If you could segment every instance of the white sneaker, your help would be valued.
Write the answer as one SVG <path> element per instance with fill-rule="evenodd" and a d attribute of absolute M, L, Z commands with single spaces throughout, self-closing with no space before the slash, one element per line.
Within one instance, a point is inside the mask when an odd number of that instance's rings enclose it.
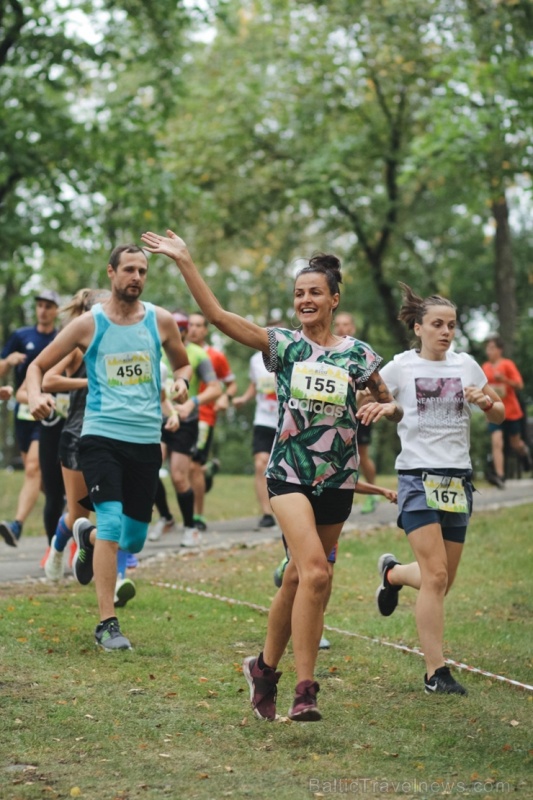
<path fill-rule="evenodd" d="M 187 526 L 184 530 L 184 536 L 180 544 L 181 547 L 197 547 L 201 544 L 202 537 L 201 533 L 195 528 L 187 528 Z"/>
<path fill-rule="evenodd" d="M 60 552 L 55 549 L 56 536 L 54 535 L 51 542 L 49 553 L 44 565 L 44 569 L 46 577 L 49 581 L 56 582 L 62 579 L 64 575 L 65 559 L 65 551 Z"/>
<path fill-rule="evenodd" d="M 149 529 L 148 538 L 149 541 L 158 541 L 163 534 L 169 533 L 173 531 L 175 527 L 175 523 L 174 519 L 168 520 L 164 518 L 161 518 Z"/>
<path fill-rule="evenodd" d="M 114 607 L 124 607 L 130 599 L 131 600 L 136 594 L 136 589 L 134 583 L 128 578 L 121 579 L 119 578 L 116 583 L 114 601 Z"/>

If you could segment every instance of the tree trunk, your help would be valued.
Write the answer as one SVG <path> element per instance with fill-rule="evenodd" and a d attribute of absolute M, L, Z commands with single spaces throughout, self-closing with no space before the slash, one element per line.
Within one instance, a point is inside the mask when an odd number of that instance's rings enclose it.
<path fill-rule="evenodd" d="M 504 193 L 492 202 L 492 212 L 496 223 L 494 275 L 495 281 L 495 290 L 498 306 L 499 332 L 505 344 L 505 353 L 508 358 L 512 358 L 515 337 L 517 308 L 516 301 L 516 282 L 512 252 L 512 247 L 508 208 L 506 197 Z"/>

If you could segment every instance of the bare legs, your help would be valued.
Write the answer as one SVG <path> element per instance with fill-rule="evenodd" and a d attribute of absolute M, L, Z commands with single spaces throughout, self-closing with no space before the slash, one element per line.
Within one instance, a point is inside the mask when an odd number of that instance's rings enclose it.
<path fill-rule="evenodd" d="M 492 432 L 491 437 L 491 444 L 493 463 L 495 473 L 501 478 L 505 478 L 504 443 L 504 437 L 503 430 L 499 429 Z M 521 437 L 519 433 L 508 436 L 509 445 L 518 455 L 524 458 L 529 457 L 530 453 L 528 447 Z"/>
<path fill-rule="evenodd" d="M 15 519 L 22 523 L 26 520 L 34 506 L 38 498 L 41 486 L 41 473 L 39 463 L 39 440 L 32 440 L 28 452 L 22 455 L 24 470 L 24 482 L 19 494 Z"/>
<path fill-rule="evenodd" d="M 396 565 L 388 573 L 388 579 L 392 586 L 411 586 L 419 591 L 416 603 L 415 614 L 421 646 L 424 653 L 428 676 L 432 676 L 436 669 L 444 665 L 443 642 L 444 620 L 444 598 L 454 582 L 464 544 L 443 540 L 440 525 L 431 524 L 413 531 L 407 536 L 417 561 L 406 565 Z"/>
<path fill-rule="evenodd" d="M 76 520 L 82 517 L 86 517 L 88 513 L 86 509 L 80 505 L 79 501 L 87 496 L 88 492 L 82 472 L 62 467 L 63 478 L 67 502 L 67 511 L 65 517 L 65 523 L 71 531 Z"/>
<path fill-rule="evenodd" d="M 93 561 L 95 586 L 100 616 L 100 620 L 106 620 L 116 615 L 114 604 L 115 587 L 117 578 L 117 561 L 118 543 L 96 538 L 96 531 L 92 530 L 90 536 L 91 542 L 94 546 L 94 552 Z"/>
<path fill-rule="evenodd" d="M 291 635 L 298 683 L 305 680 L 313 680 L 319 642 L 322 634 L 324 611 L 330 591 L 330 570 L 326 559 L 341 533 L 343 524 L 316 526 L 311 505 L 303 495 L 296 493 L 272 498 L 271 505 L 283 531 L 292 557 L 285 571 L 283 582 L 272 603 L 269 615 L 267 633 L 263 654 L 265 663 L 272 667 L 277 667 Z"/>
<path fill-rule="evenodd" d="M 256 494 L 262 514 L 271 514 L 271 507 L 267 488 L 266 479 L 264 474 L 266 469 L 270 454 L 265 452 L 259 452 L 254 454 L 254 477 Z"/>

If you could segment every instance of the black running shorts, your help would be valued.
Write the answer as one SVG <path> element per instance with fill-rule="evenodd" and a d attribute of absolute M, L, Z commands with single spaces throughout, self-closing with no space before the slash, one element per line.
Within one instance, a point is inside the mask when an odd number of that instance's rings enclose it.
<path fill-rule="evenodd" d="M 143 444 L 124 442 L 100 436 L 88 435 L 80 439 L 80 457 L 82 470 L 89 492 L 89 497 L 93 504 L 109 501 L 117 501 L 122 502 L 124 514 L 140 522 L 150 522 L 162 459 L 160 443 Z"/>

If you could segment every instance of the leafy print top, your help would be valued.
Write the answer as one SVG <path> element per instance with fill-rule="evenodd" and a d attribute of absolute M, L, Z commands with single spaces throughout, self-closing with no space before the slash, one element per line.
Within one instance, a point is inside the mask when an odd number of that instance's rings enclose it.
<path fill-rule="evenodd" d="M 345 337 L 335 346 L 326 348 L 311 341 L 302 332 L 278 328 L 268 328 L 270 354 L 264 358 L 266 368 L 276 374 L 278 405 L 278 428 L 266 472 L 267 478 L 316 487 L 317 495 L 325 488 L 354 489 L 357 480 L 358 458 L 356 439 L 357 424 L 356 413 L 356 390 L 365 388 L 369 377 L 379 366 L 382 360 L 367 344 L 351 337 Z"/>

